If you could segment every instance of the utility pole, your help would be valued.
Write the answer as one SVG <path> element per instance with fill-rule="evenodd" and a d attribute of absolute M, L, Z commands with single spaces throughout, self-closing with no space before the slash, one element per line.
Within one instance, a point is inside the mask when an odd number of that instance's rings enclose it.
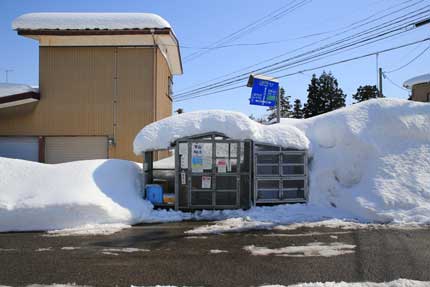
<path fill-rule="evenodd" d="M 13 71 L 12 69 L 6 69 L 5 72 L 5 82 L 8 83 L 8 77 L 9 73 Z"/>
<path fill-rule="evenodd" d="M 276 111 L 277 117 L 277 123 L 280 123 L 280 119 L 281 115 L 280 108 L 281 95 L 281 91 L 279 87 L 278 91 L 277 102 L 277 107 Z"/>
<path fill-rule="evenodd" d="M 378 89 L 381 97 L 383 94 L 383 87 L 382 83 L 383 79 L 383 73 L 382 68 L 379 68 L 378 72 L 379 76 L 379 85 Z"/>
<path fill-rule="evenodd" d="M 376 55 L 376 86 L 379 87 L 379 53 L 376 53 L 375 57 Z"/>

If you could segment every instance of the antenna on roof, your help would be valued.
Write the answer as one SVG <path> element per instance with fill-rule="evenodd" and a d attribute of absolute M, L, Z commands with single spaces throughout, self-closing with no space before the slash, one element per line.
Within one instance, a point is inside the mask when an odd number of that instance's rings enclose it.
<path fill-rule="evenodd" d="M 8 83 L 8 76 L 10 72 L 14 72 L 13 71 L 12 69 L 8 69 L 4 70 L 5 72 L 5 82 Z"/>

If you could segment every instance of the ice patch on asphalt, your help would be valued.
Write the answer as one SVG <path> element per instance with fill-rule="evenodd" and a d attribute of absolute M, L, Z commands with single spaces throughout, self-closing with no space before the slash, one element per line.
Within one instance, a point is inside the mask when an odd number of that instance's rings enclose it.
<path fill-rule="evenodd" d="M 329 228 L 347 230 L 370 229 L 368 230 L 381 229 L 415 230 L 418 229 L 429 228 L 429 225 L 411 224 L 412 223 L 404 224 L 395 223 L 385 224 L 369 224 L 343 220 L 339 219 L 333 219 L 311 222 L 292 223 L 290 224 L 287 223 L 283 224 L 281 220 L 278 220 L 273 222 L 256 220 L 248 216 L 245 217 L 231 218 L 223 220 L 217 221 L 212 224 L 197 227 L 184 232 L 187 234 L 219 234 L 231 232 L 240 232 L 254 230 L 277 230 L 281 231 L 290 230 L 296 230 L 302 228 Z M 284 222 L 288 220 L 287 218 Z"/>
<path fill-rule="evenodd" d="M 89 225 L 86 225 L 74 228 L 70 228 L 58 230 L 48 231 L 45 236 L 53 236 L 51 237 L 60 236 L 81 236 L 104 235 L 110 235 L 120 231 L 127 228 L 131 227 L 130 225 L 122 224 L 93 224 Z"/>
<path fill-rule="evenodd" d="M 344 243 L 338 243 L 338 242 L 327 244 L 320 242 L 314 242 L 308 244 L 304 246 L 291 246 L 279 248 L 274 248 L 260 247 L 253 245 L 245 246 L 243 249 L 250 252 L 252 255 L 259 256 L 265 256 L 270 255 L 292 257 L 308 257 L 319 256 L 328 257 L 354 253 L 356 245 L 352 245 Z"/>
<path fill-rule="evenodd" d="M 49 247 L 45 248 L 39 248 L 34 251 L 38 252 L 53 251 L 53 248 L 52 247 Z"/>
<path fill-rule="evenodd" d="M 68 247 L 62 247 L 61 250 L 66 250 L 68 251 L 73 250 L 77 250 L 82 248 L 80 247 L 72 247 L 66 246 Z"/>
<path fill-rule="evenodd" d="M 305 237 L 324 236 L 328 235 L 332 238 L 336 238 L 338 237 L 333 235 L 335 234 L 338 235 L 346 234 L 350 234 L 352 232 L 350 231 L 343 231 L 339 232 L 319 232 L 299 233 L 300 234 L 295 233 L 291 234 L 287 233 L 272 233 L 263 235 L 263 236 L 268 237 Z"/>
<path fill-rule="evenodd" d="M 213 254 L 228 253 L 228 252 L 227 250 L 213 249 L 209 251 L 211 252 L 209 253 Z"/>
<path fill-rule="evenodd" d="M 143 252 L 148 252 L 151 250 L 147 249 L 131 248 L 106 248 L 101 251 L 103 252 L 122 253 L 126 253 Z"/>
<path fill-rule="evenodd" d="M 215 224 L 197 227 L 191 230 L 185 231 L 186 234 L 217 234 L 229 232 L 238 232 L 259 229 L 267 229 L 272 228 L 275 224 L 268 222 L 263 222 L 251 220 L 248 216 L 243 218 L 232 218 L 221 221 L 215 222 Z"/>

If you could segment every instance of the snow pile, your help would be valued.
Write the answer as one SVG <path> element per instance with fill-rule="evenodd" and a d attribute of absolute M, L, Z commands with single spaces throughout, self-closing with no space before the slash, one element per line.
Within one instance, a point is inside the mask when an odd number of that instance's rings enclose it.
<path fill-rule="evenodd" d="M 282 123 L 286 126 L 294 126 L 303 131 L 310 140 L 313 153 L 313 158 L 310 167 L 310 195 L 309 204 L 321 207 L 334 207 L 340 215 L 349 214 L 362 222 L 407 222 L 430 223 L 430 105 L 403 100 L 379 99 L 371 100 L 313 118 L 302 120 L 285 119 Z"/>
<path fill-rule="evenodd" d="M 288 287 L 427 287 L 430 286 L 430 282 L 405 279 L 399 279 L 389 282 L 373 283 L 375 282 L 356 282 L 352 283 L 342 282 L 327 282 L 323 283 L 319 282 L 315 283 L 303 283 L 291 285 L 288 285 Z M 283 285 L 264 285 L 260 287 L 287 287 Z"/>
<path fill-rule="evenodd" d="M 403 86 L 410 89 L 415 85 L 419 84 L 430 83 L 430 73 L 428 74 L 426 74 L 414 77 L 408 80 L 403 83 Z"/>
<path fill-rule="evenodd" d="M 271 125 L 269 126 L 258 123 L 250 119 L 244 114 L 237 112 L 230 112 L 219 110 L 211 110 L 207 111 L 202 111 L 186 113 L 170 117 L 151 124 L 145 127 L 139 132 L 134 141 L 134 151 L 136 155 L 140 155 L 146 151 L 168 149 L 174 141 L 180 138 L 212 132 L 222 133 L 228 137 L 241 140 L 248 139 L 258 142 L 279 145 L 286 148 L 303 149 L 308 149 L 309 142 L 302 132 L 291 126 Z"/>
<path fill-rule="evenodd" d="M 156 29 L 171 28 L 170 24 L 164 19 L 158 15 L 149 13 L 28 13 L 20 16 L 13 21 L 12 26 L 13 29 L 34 30 L 68 30 L 103 29 L 107 30 L 130 29 Z"/>
<path fill-rule="evenodd" d="M 0 231 L 41 230 L 49 230 L 69 228 L 75 228 L 81 226 L 91 226 L 99 224 L 133 224 L 141 221 L 152 212 L 152 205 L 141 198 L 140 189 L 140 169 L 135 163 L 122 160 L 98 160 L 80 161 L 61 164 L 51 165 L 0 157 Z"/>
<path fill-rule="evenodd" d="M 0 97 L 4 97 L 19 94 L 30 92 L 38 92 L 38 90 L 31 87 L 31 86 L 23 84 L 9 83 L 0 83 Z"/>

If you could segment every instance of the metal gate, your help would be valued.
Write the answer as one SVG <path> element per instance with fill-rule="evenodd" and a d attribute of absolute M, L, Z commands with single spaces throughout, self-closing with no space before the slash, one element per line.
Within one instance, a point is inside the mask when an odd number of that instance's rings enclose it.
<path fill-rule="evenodd" d="M 231 140 L 222 135 L 212 134 L 208 134 L 202 136 L 178 140 L 176 146 L 176 183 L 176 209 L 232 209 L 242 207 L 249 207 L 251 200 L 251 187 L 250 183 L 251 179 L 251 166 L 250 162 L 251 158 L 251 143 L 247 141 Z"/>
<path fill-rule="evenodd" d="M 308 198 L 308 182 L 307 151 L 286 149 L 276 146 L 254 143 L 254 180 L 255 200 L 256 204 L 269 203 L 298 202 L 306 202 Z"/>

